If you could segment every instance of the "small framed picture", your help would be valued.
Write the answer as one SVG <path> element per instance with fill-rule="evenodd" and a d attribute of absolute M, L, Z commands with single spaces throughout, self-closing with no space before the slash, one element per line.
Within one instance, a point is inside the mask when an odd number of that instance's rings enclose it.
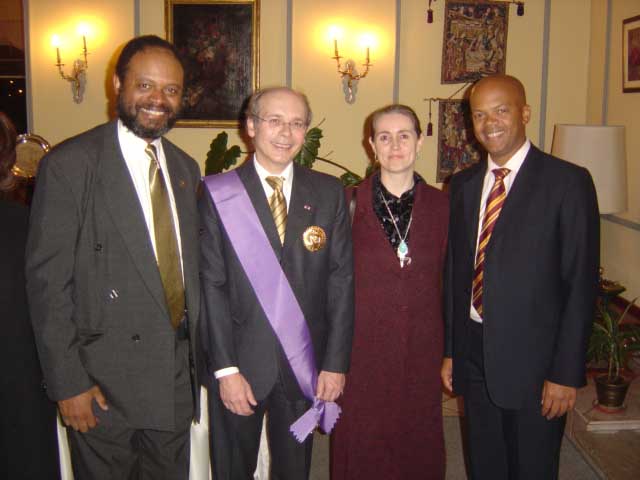
<path fill-rule="evenodd" d="M 623 92 L 640 92 L 640 15 L 623 20 L 622 64 Z"/>
<path fill-rule="evenodd" d="M 183 111 L 177 126 L 188 127 L 238 127 L 243 103 L 259 86 L 259 0 L 165 0 L 165 23 L 167 39 L 173 43 L 185 61 L 185 99 Z"/>

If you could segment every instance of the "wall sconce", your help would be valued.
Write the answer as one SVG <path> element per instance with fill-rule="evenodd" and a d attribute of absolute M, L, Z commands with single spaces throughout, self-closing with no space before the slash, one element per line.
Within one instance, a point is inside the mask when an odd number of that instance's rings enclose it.
<path fill-rule="evenodd" d="M 370 47 L 366 46 L 366 57 L 365 62 L 362 66 L 366 68 L 362 73 L 358 73 L 356 69 L 356 64 L 354 60 L 350 59 L 346 60 L 343 67 L 340 60 L 344 57 L 339 55 L 337 39 L 334 39 L 334 55 L 332 58 L 337 62 L 337 71 L 341 76 L 345 98 L 345 101 L 350 104 L 354 103 L 356 99 L 357 88 L 359 80 L 363 78 L 367 75 L 372 64 L 370 62 Z"/>
<path fill-rule="evenodd" d="M 82 54 L 82 58 L 75 59 L 73 63 L 72 73 L 68 75 L 64 72 L 63 67 L 66 65 L 61 61 L 60 50 L 60 40 L 58 35 L 54 35 L 52 39 L 52 43 L 56 50 L 57 63 L 55 65 L 58 69 L 59 73 L 62 78 L 70 83 L 73 99 L 75 103 L 82 103 L 86 82 L 86 71 L 88 67 L 87 57 L 88 53 L 86 39 L 86 33 L 82 32 L 82 39 L 83 45 Z"/>

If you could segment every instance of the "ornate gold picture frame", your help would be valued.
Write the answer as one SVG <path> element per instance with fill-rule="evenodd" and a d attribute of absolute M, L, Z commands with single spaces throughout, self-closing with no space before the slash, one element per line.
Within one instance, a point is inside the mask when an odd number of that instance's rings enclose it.
<path fill-rule="evenodd" d="M 242 107 L 247 98 L 259 87 L 259 0 L 165 0 L 165 23 L 167 39 L 174 44 L 185 60 L 185 91 L 184 108 L 180 119 L 176 125 L 180 127 L 238 127 Z"/>

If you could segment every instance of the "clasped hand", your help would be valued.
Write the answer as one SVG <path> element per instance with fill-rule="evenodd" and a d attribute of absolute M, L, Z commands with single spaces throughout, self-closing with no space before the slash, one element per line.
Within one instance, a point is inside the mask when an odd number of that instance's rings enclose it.
<path fill-rule="evenodd" d="M 249 384 L 241 373 L 236 373 L 218 378 L 220 395 L 222 401 L 226 408 L 235 414 L 245 416 L 253 415 L 253 407 L 257 407 L 257 402 Z M 345 375 L 340 373 L 321 371 L 318 377 L 316 393 L 317 398 L 324 401 L 334 401 L 343 393 L 345 382 Z"/>
<path fill-rule="evenodd" d="M 72 428 L 77 431 L 86 432 L 90 429 L 95 428 L 100 420 L 94 415 L 92 404 L 94 399 L 103 412 L 108 410 L 108 406 L 105 398 L 98 386 L 93 386 L 89 390 L 68 399 L 58 401 L 58 405 L 64 424 Z"/>

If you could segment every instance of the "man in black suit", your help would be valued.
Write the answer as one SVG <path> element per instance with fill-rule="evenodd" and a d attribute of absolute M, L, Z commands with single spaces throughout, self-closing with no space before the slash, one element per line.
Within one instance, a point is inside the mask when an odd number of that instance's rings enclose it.
<path fill-rule="evenodd" d="M 183 88 L 183 68 L 173 46 L 159 37 L 145 36 L 132 39 L 121 52 L 113 80 L 117 94 L 118 120 L 97 127 L 62 143 L 42 160 L 32 210 L 27 251 L 28 294 L 34 328 L 49 397 L 57 402 L 67 428 L 75 477 L 81 479 L 188 479 L 190 425 L 194 415 L 193 387 L 197 384 L 193 367 L 195 321 L 199 312 L 197 188 L 200 182 L 199 168 L 193 159 L 161 136 L 171 129 L 180 110 Z"/>
<path fill-rule="evenodd" d="M 594 314 L 599 260 L 599 221 L 596 195 L 589 171 L 541 152 L 526 139 L 525 128 L 531 114 L 522 84 L 514 77 L 499 75 L 482 79 L 471 88 L 470 103 L 475 135 L 488 152 L 488 159 L 454 176 L 450 185 L 451 211 L 445 293 L 446 342 L 442 373 L 445 386 L 464 396 L 468 438 L 471 478 L 483 480 L 520 479 L 551 479 L 557 477 L 559 452 L 567 411 L 575 405 L 576 389 L 585 384 L 585 351 Z"/>
<path fill-rule="evenodd" d="M 315 394 L 318 399 L 332 402 L 342 393 L 349 364 L 353 323 L 352 254 L 349 217 L 341 184 L 337 179 L 294 164 L 293 159 L 302 147 L 311 116 L 306 98 L 298 92 L 283 87 L 266 89 L 253 94 L 247 109 L 246 130 L 255 147 L 255 156 L 235 171 L 259 221 L 258 229 L 264 231 L 268 253 L 275 256 L 300 307 L 311 338 L 316 368 L 319 372 Z M 255 470 L 263 417 L 266 412 L 273 479 L 304 479 L 308 477 L 311 456 L 312 436 L 300 444 L 288 429 L 310 406 L 310 399 L 306 398 L 288 361 L 280 338 L 275 332 L 235 250 L 237 245 L 229 235 L 229 226 L 209 194 L 205 193 L 201 200 L 201 262 L 204 309 L 203 327 L 208 328 L 209 372 L 209 412 L 211 417 L 212 459 L 215 479 L 251 479 Z M 269 208 L 279 189 L 285 199 L 286 228 Z M 272 177 L 280 177 L 281 186 L 271 186 Z M 247 220 L 238 212 L 241 223 Z M 289 318 L 275 318 L 287 322 Z"/>

